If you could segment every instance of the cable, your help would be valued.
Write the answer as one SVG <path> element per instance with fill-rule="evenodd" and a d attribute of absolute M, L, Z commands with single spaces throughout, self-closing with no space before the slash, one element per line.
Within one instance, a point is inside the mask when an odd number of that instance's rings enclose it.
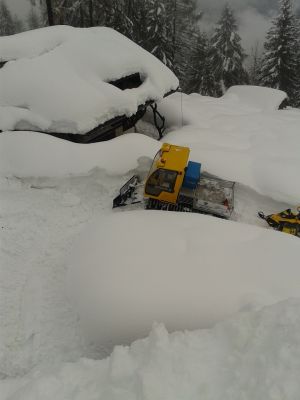
<path fill-rule="evenodd" d="M 181 127 L 183 127 L 183 95 L 182 90 L 180 91 L 181 95 Z"/>

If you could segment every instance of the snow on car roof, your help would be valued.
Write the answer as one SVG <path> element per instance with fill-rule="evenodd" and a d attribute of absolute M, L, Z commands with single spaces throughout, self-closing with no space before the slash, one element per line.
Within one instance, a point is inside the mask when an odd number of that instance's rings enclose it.
<path fill-rule="evenodd" d="M 61 132 L 83 134 L 117 116 L 125 115 L 129 117 L 136 113 L 139 106 L 151 100 L 156 101 L 160 100 L 169 92 L 178 88 L 179 82 L 175 75 L 161 62 L 151 54 L 124 36 L 112 29 L 104 27 L 86 28 L 75 28 L 68 26 L 54 26 L 0 38 L 0 62 L 7 61 L 0 71 L 0 130 L 41 130 L 49 132 Z M 139 87 L 122 90 L 109 83 L 134 74 L 139 74 L 142 83 Z"/>

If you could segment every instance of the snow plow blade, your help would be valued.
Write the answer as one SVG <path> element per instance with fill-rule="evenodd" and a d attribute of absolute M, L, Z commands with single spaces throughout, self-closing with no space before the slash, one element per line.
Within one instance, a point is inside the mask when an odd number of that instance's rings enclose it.
<path fill-rule="evenodd" d="M 129 204 L 133 204 L 141 201 L 135 201 L 134 195 L 135 191 L 136 188 L 140 180 L 138 175 L 134 175 L 133 177 L 129 179 L 121 189 L 119 194 L 113 201 L 113 208 L 115 208 L 125 206 Z"/>

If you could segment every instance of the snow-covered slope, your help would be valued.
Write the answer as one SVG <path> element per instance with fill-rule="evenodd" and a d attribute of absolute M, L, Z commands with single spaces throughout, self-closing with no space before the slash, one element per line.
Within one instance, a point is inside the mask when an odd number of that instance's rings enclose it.
<path fill-rule="evenodd" d="M 167 92 L 177 89 L 178 81 L 173 73 L 155 57 L 116 31 L 104 27 L 81 29 L 68 26 L 54 26 L 0 38 L 0 61 L 9 61 L 0 71 L 0 130 L 26 129 L 57 132 L 84 133 L 114 117 L 125 115 L 130 116 L 136 112 L 139 105 L 143 104 L 148 100 L 160 100 Z M 139 73 L 143 82 L 140 87 L 123 91 L 107 83 L 135 73 Z"/>
<path fill-rule="evenodd" d="M 137 167 L 139 158 L 145 156 L 152 158 L 160 147 L 160 143 L 143 135 L 134 133 L 123 135 L 111 141 L 83 145 L 55 138 L 49 135 L 33 132 L 6 132 L 1 134 L 0 139 L 0 176 L 6 177 L 16 176 L 20 178 L 27 177 L 60 177 L 71 175 L 86 174 L 94 168 L 104 168 L 108 173 L 115 174 L 124 174 Z"/>
<path fill-rule="evenodd" d="M 218 100 L 195 95 L 183 96 L 183 123 L 193 125 L 169 134 L 166 139 L 190 145 L 193 159 L 203 162 L 203 169 L 243 182 L 236 185 L 234 223 L 197 215 L 183 215 L 142 212 L 111 210 L 112 199 L 131 174 L 146 170 L 149 161 L 161 143 L 140 135 L 126 135 L 110 142 L 87 145 L 69 143 L 44 135 L 27 132 L 0 134 L 0 194 L 1 200 L 0 227 L 0 379 L 0 400 L 93 399 L 188 399 L 233 400 L 273 399 L 299 400 L 299 300 L 291 300 L 254 313 L 250 309 L 299 294 L 299 239 L 273 231 L 244 225 L 241 221 L 265 227 L 265 222 L 257 218 L 257 211 L 276 212 L 288 206 L 254 190 L 289 201 L 296 196 L 297 202 L 299 185 L 295 184 L 295 176 L 299 170 L 299 112 L 295 110 L 277 111 L 265 108 L 267 95 L 256 105 L 243 90 Z M 168 334 L 163 327 L 155 325 L 149 337 L 127 348 L 118 346 L 108 359 L 98 360 L 108 355 L 106 346 L 96 347 L 90 342 L 79 318 L 77 304 L 81 311 L 90 308 L 84 316 L 89 322 L 90 334 L 115 325 L 119 331 L 105 332 L 110 342 L 146 335 L 154 318 L 164 322 L 168 329 L 208 326 L 242 308 L 244 313 L 209 330 Z M 78 269 L 73 281 L 78 289 L 75 303 L 67 296 L 66 277 L 68 264 Z M 180 95 L 163 102 L 170 106 L 166 116 L 175 115 L 181 128 Z M 275 108 L 281 95 L 277 93 L 267 104 Z M 103 326 L 99 326 L 100 311 L 103 316 Z M 33 54 L 37 54 L 40 48 L 33 45 Z M 81 255 L 77 257 L 74 249 L 75 243 Z M 73 251 L 74 263 L 67 255 Z M 102 295 L 106 303 L 97 304 Z M 115 292 L 108 292 L 113 283 Z M 75 241 L 84 229 L 86 233 Z M 24 52 L 30 55 L 29 45 Z M 78 285 L 77 277 L 83 276 Z M 126 314 L 118 315 L 126 308 Z"/>
<path fill-rule="evenodd" d="M 76 244 L 71 262 L 72 282 L 72 289 L 83 324 L 94 340 L 102 345 L 130 343 L 135 339 L 146 335 L 154 321 L 164 322 L 169 330 L 206 328 L 241 310 L 272 303 L 290 297 L 300 296 L 300 269 L 296 261 L 299 249 L 299 238 L 255 227 L 222 220 L 203 215 L 157 211 L 117 212 L 110 216 L 100 218 L 87 227 Z"/>
<path fill-rule="evenodd" d="M 251 400 L 256 399 L 273 400 L 277 399 L 298 400 L 300 391 L 300 341 L 299 337 L 300 323 L 300 300 L 291 300 L 264 309 L 260 312 L 242 313 L 232 319 L 217 325 L 212 329 L 189 332 L 180 332 L 168 334 L 164 326 L 155 324 L 150 334 L 146 339 L 137 341 L 129 347 L 117 346 L 110 357 L 104 360 L 81 359 L 74 363 L 57 364 L 55 368 L 37 369 L 23 379 L 4 381 L 0 386 L 3 400 L 93 400 L 185 400 Z"/>

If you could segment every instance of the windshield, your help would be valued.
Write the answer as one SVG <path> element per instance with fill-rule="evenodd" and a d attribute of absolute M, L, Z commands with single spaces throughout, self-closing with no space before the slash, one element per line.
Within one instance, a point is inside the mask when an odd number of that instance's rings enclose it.
<path fill-rule="evenodd" d="M 150 169 L 149 173 L 148 177 L 149 176 L 154 172 L 156 168 L 156 164 L 159 159 L 160 159 L 162 155 L 162 151 L 160 149 L 156 154 L 154 158 Z"/>
<path fill-rule="evenodd" d="M 176 180 L 178 173 L 175 171 L 163 169 L 158 169 L 153 172 L 148 179 L 146 185 L 145 189 L 145 193 L 154 196 L 158 196 L 162 192 L 166 192 L 173 193 Z"/>

